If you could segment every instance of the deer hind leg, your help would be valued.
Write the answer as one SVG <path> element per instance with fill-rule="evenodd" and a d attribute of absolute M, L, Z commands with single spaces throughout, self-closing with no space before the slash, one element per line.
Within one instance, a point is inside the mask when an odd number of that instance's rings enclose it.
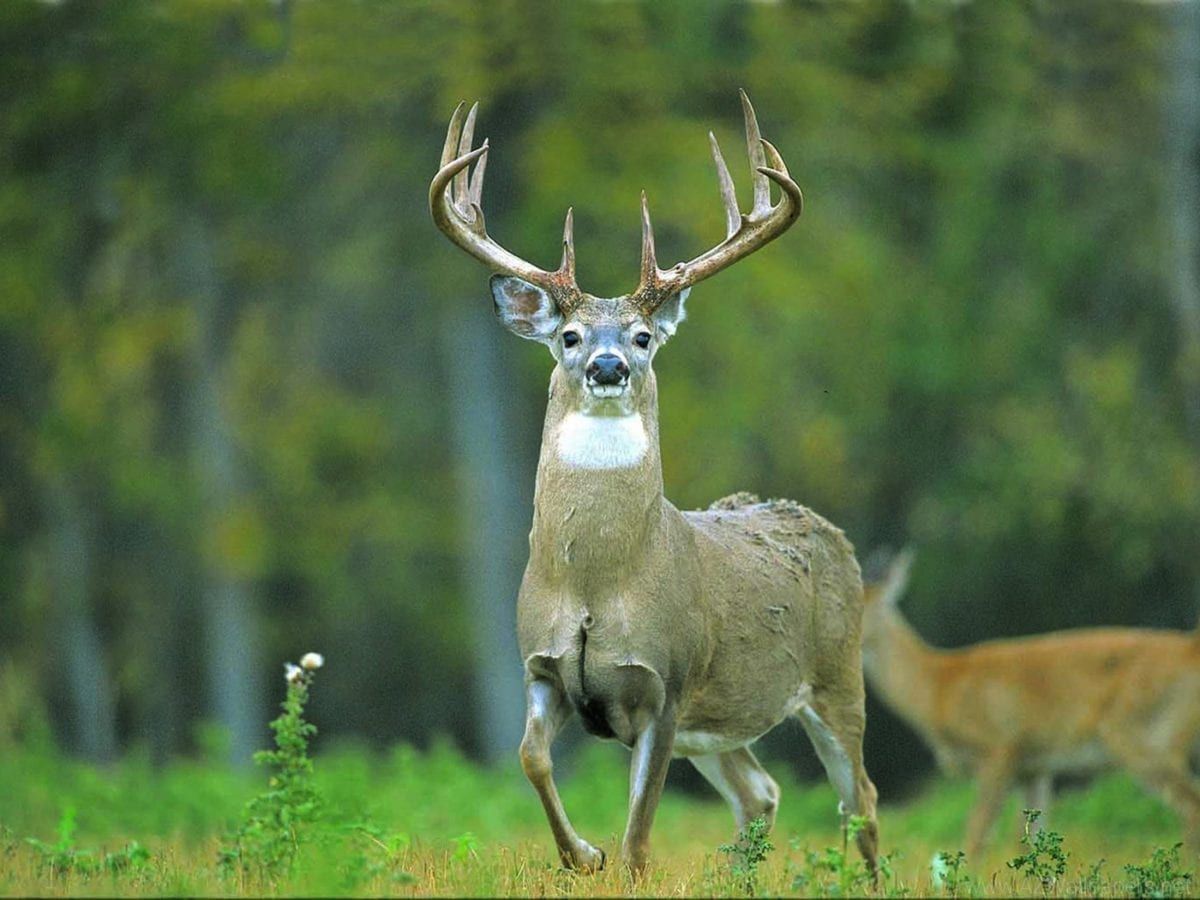
<path fill-rule="evenodd" d="M 1128 729 L 1119 734 L 1113 733 L 1105 735 L 1106 744 L 1115 758 L 1151 791 L 1157 795 L 1178 814 L 1184 827 L 1186 839 L 1193 853 L 1200 853 L 1200 785 L 1191 773 L 1187 751 L 1182 748 L 1167 751 L 1140 737 L 1137 729 Z"/>
<path fill-rule="evenodd" d="M 773 827 L 780 794 L 778 786 L 749 749 L 744 747 L 729 752 L 690 757 L 691 763 L 713 786 L 730 805 L 739 829 L 743 829 L 747 824 L 760 816 L 764 818 L 769 828 Z"/>
<path fill-rule="evenodd" d="M 1009 748 L 1003 748 L 988 756 L 976 770 L 977 795 L 967 823 L 966 852 L 969 858 L 977 858 L 985 845 L 990 832 L 1014 778 L 1015 770 L 1015 752 Z"/>
<path fill-rule="evenodd" d="M 539 795 L 557 845 L 558 851 L 564 865 L 570 868 L 594 871 L 604 868 L 605 853 L 580 838 L 569 821 L 557 791 L 552 772 L 551 745 L 560 728 L 571 713 L 571 706 L 561 689 L 547 679 L 534 679 L 526 688 L 527 708 L 526 728 L 520 747 L 520 759 L 525 774 Z"/>
<path fill-rule="evenodd" d="M 814 697 L 812 703 L 801 708 L 797 714 L 814 747 L 831 783 L 839 796 L 844 830 L 850 815 L 861 816 L 865 821 L 864 826 L 857 834 L 857 844 L 873 879 L 877 879 L 878 830 L 876 814 L 877 791 L 867 774 L 862 759 L 862 740 L 865 724 L 861 688 L 851 699 L 836 706 L 822 702 L 822 697 Z"/>

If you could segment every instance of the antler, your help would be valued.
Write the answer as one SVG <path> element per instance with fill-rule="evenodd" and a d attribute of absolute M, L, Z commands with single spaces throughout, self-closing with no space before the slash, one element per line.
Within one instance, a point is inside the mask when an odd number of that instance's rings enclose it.
<path fill-rule="evenodd" d="M 731 177 L 714 135 L 708 133 L 726 216 L 727 235 L 724 241 L 697 257 L 664 271 L 657 267 L 653 234 L 645 193 L 642 194 L 642 246 L 641 279 L 633 296 L 647 311 L 651 311 L 671 296 L 705 279 L 757 250 L 781 234 L 796 221 L 802 212 L 803 198 L 800 188 L 792 179 L 777 149 L 761 136 L 753 108 L 745 92 L 739 91 L 743 107 L 748 151 L 752 169 L 754 199 L 750 213 L 740 214 Z M 783 191 L 780 203 L 771 206 L 769 181 L 775 182 Z"/>
<path fill-rule="evenodd" d="M 474 104 L 464 118 L 465 103 L 459 103 L 451 118 L 438 172 L 432 180 L 429 195 L 430 210 L 436 226 L 456 245 L 500 273 L 517 276 L 550 292 L 564 312 L 579 301 L 580 292 L 575 279 L 575 258 L 572 209 L 567 210 L 564 226 L 562 262 L 557 270 L 549 272 L 532 265 L 506 250 L 487 234 L 480 202 L 489 146 L 486 138 L 479 149 L 471 149 L 478 104 Z M 474 172 L 469 174 L 470 166 L 475 163 Z"/>

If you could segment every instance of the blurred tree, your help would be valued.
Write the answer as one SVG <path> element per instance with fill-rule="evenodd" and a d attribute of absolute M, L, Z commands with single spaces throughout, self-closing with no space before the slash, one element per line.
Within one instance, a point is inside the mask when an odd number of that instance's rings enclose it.
<path fill-rule="evenodd" d="M 596 293 L 627 291 L 636 278 L 638 191 L 648 190 L 663 258 L 690 256 L 719 236 L 723 221 L 704 133 L 713 128 L 747 197 L 735 88 L 745 86 L 808 196 L 804 220 L 776 246 L 697 289 L 680 335 L 658 358 L 667 493 L 685 507 L 740 489 L 796 497 L 845 527 L 861 549 L 916 540 L 922 549 L 907 607 L 925 636 L 942 644 L 1100 622 L 1192 627 L 1200 582 L 1200 446 L 1195 432 L 1200 321 L 1196 296 L 1196 6 L 975 4 L 479 3 L 240 4 L 233 0 L 46 4 L 21 0 L 0 6 L 0 552 L 0 677 L 38 686 L 64 742 L 95 755 L 146 740 L 159 756 L 187 749 L 197 720 L 218 716 L 240 755 L 260 742 L 279 662 L 312 647 L 330 661 L 313 713 L 325 733 L 422 742 L 445 732 L 483 756 L 511 748 L 520 729 L 519 668 L 511 630 L 549 362 L 540 348 L 512 340 L 491 323 L 485 276 L 431 227 L 425 201 L 448 114 L 460 99 L 481 99 L 480 133 L 493 139 L 485 204 L 492 233 L 532 262 L 555 263 L 564 207 L 574 204 L 581 283 Z M 872 710 L 868 755 L 885 791 L 911 780 L 922 753 L 882 711 Z M 772 745 L 795 760 L 799 737 L 785 734 Z"/>

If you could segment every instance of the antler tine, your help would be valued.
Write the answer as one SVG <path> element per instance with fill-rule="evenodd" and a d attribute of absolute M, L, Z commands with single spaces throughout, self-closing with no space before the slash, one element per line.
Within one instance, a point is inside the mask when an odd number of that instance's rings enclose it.
<path fill-rule="evenodd" d="M 572 216 L 569 211 L 564 230 L 564 265 L 558 272 L 547 272 L 514 255 L 492 239 L 487 233 L 480 204 L 489 145 L 487 139 L 479 149 L 471 149 L 478 104 L 465 113 L 465 103 L 459 103 L 451 118 L 438 172 L 433 176 L 429 191 L 429 208 L 435 224 L 452 242 L 496 272 L 519 277 L 550 292 L 561 308 L 578 302 L 579 291 L 574 279 L 574 252 L 572 230 Z M 469 171 L 472 164 L 476 164 L 474 172 Z"/>
<path fill-rule="evenodd" d="M 459 135 L 462 123 L 462 112 L 465 106 L 465 102 L 460 102 L 455 109 L 451 117 L 441 157 L 440 167 L 444 167 L 456 158 L 459 141 Z"/>
<path fill-rule="evenodd" d="M 765 139 L 760 139 L 770 161 L 770 167 L 764 167 L 757 170 L 763 175 L 776 182 L 792 201 L 796 207 L 795 217 L 799 217 L 803 210 L 803 197 L 801 189 L 791 177 L 782 157 L 773 144 Z"/>
<path fill-rule="evenodd" d="M 468 169 L 464 168 L 455 178 L 453 184 L 453 200 L 459 210 L 465 213 L 469 212 L 469 192 Z M 478 108 L 478 101 L 471 106 L 462 129 L 457 155 L 461 157 L 471 151 L 474 131 Z"/>
<path fill-rule="evenodd" d="M 753 202 L 751 216 L 760 217 L 768 213 L 770 209 L 769 181 L 758 170 L 766 165 L 766 159 L 762 145 L 761 133 L 753 107 L 745 91 L 738 89 L 743 108 L 748 153 L 751 165 L 753 186 Z"/>
<path fill-rule="evenodd" d="M 482 216 L 481 205 L 482 192 L 488 156 L 486 150 L 488 143 L 486 137 L 483 146 L 485 151 L 478 159 L 470 179 L 469 194 L 469 203 L 477 218 Z"/>
<path fill-rule="evenodd" d="M 726 163 L 721 152 L 715 135 L 710 130 L 709 135 L 711 151 L 717 171 L 719 186 L 726 217 L 727 239 L 736 233 L 741 224 L 741 215 L 739 210 L 734 186 Z"/>
<path fill-rule="evenodd" d="M 565 216 L 563 232 L 563 249 L 562 260 L 558 272 L 567 276 L 573 285 L 575 281 L 575 250 L 573 238 L 573 208 L 569 207 Z"/>
<path fill-rule="evenodd" d="M 659 271 L 657 266 L 653 230 L 649 213 L 646 193 L 643 189 L 641 196 L 642 247 L 640 272 L 639 291 L 649 288 L 657 283 L 659 279 Z"/>
<path fill-rule="evenodd" d="M 668 297 L 705 279 L 752 253 L 787 230 L 801 214 L 803 203 L 802 192 L 790 175 L 777 149 L 760 135 L 758 123 L 748 97 L 743 90 L 741 95 L 754 188 L 754 203 L 750 213 L 744 215 L 739 212 L 733 183 L 715 137 L 710 133 L 709 137 L 726 218 L 727 234 L 723 241 L 690 261 L 680 263 L 667 270 L 658 269 L 654 260 L 653 238 L 643 196 L 643 255 L 641 279 L 637 293 L 643 306 L 651 310 Z M 783 194 L 780 202 L 772 207 L 770 200 L 770 182 L 778 184 Z"/>

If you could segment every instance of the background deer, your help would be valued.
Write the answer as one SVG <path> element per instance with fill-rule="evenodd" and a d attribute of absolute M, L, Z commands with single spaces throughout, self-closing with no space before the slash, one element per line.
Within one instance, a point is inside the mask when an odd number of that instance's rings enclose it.
<path fill-rule="evenodd" d="M 1123 766 L 1177 811 L 1196 850 L 1200 815 L 1200 786 L 1192 774 L 1191 759 L 1200 747 L 1200 644 L 1191 632 L 1127 628 L 1076 629 L 1031 637 L 996 640 L 952 650 L 937 649 L 926 644 L 901 615 L 897 603 L 906 586 L 913 555 L 911 548 L 893 560 L 883 580 L 867 586 L 864 622 L 864 668 L 872 689 L 928 742 L 944 770 L 969 773 L 978 781 L 978 796 L 967 827 L 967 854 L 978 854 L 1012 784 L 1024 786 L 1026 807 L 1047 810 L 1056 774 L 1089 774 L 1113 766 Z"/>
<path fill-rule="evenodd" d="M 650 220 L 643 192 L 641 278 L 633 293 L 608 300 L 585 293 L 576 286 L 572 215 L 567 211 L 560 267 L 546 272 L 513 255 L 487 236 L 480 204 L 488 144 L 471 149 L 477 105 L 464 117 L 461 104 L 451 119 L 439 171 L 430 185 L 430 207 L 436 224 L 454 243 L 495 270 L 491 285 L 497 316 L 516 335 L 546 344 L 555 360 L 537 474 L 530 554 L 518 599 L 518 631 L 527 684 L 527 723 L 520 750 L 523 769 L 540 796 L 564 864 L 585 869 L 601 868 L 606 855 L 574 832 L 552 778 L 551 743 L 573 710 L 592 734 L 617 740 L 632 750 L 629 811 L 621 854 L 636 872 L 645 867 L 650 829 L 672 755 L 686 756 L 730 803 L 739 826 L 760 815 L 773 820 L 780 792 L 747 746 L 788 716 L 798 717 L 812 741 L 847 812 L 867 818 L 857 844 L 873 871 L 876 857 L 876 792 L 863 766 L 864 694 L 860 654 L 862 586 L 852 547 L 840 530 L 799 504 L 736 494 L 701 512 L 679 512 L 663 495 L 653 356 L 683 320 L 689 288 L 781 235 L 801 214 L 802 196 L 775 147 L 763 140 L 746 94 L 741 94 L 755 197 L 750 213 L 740 214 L 729 172 L 714 138 L 709 135 L 727 220 L 726 240 L 694 259 L 666 270 L 658 269 Z M 782 190 L 780 203 L 771 205 L 770 182 Z"/>

